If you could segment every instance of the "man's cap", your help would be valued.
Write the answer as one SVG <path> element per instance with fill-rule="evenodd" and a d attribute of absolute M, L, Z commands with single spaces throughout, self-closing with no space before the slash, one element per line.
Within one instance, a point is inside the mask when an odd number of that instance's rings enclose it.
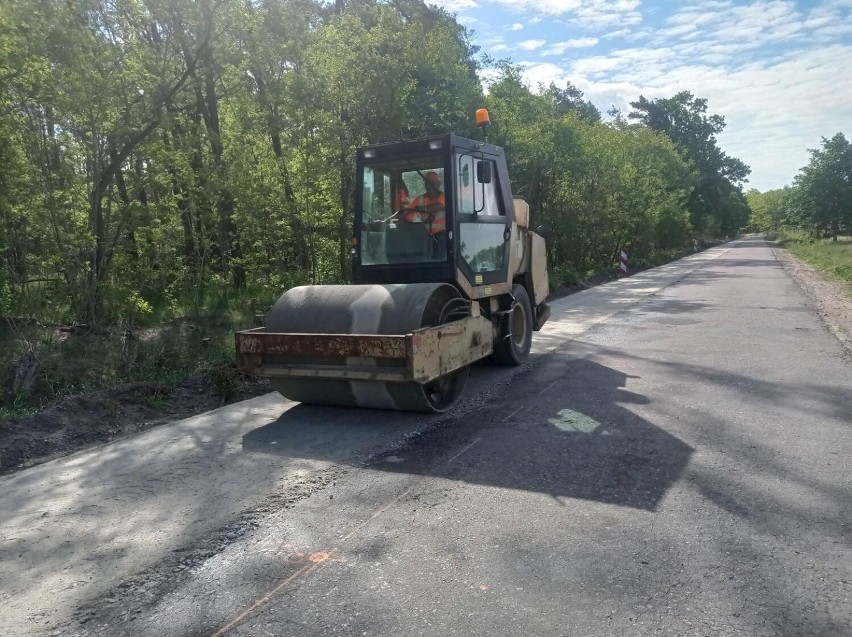
<path fill-rule="evenodd" d="M 429 183 L 437 187 L 440 187 L 442 182 L 440 175 L 434 171 L 428 171 L 424 176 L 424 180 Z"/>

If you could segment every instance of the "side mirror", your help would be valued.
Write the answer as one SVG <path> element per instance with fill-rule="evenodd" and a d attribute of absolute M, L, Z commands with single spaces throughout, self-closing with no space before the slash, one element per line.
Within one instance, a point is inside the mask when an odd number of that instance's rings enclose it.
<path fill-rule="evenodd" d="M 477 182 L 484 184 L 490 184 L 492 181 L 492 165 L 490 161 L 479 161 L 477 164 Z"/>
<path fill-rule="evenodd" d="M 544 225 L 541 225 L 536 228 L 535 233 L 544 238 L 548 238 L 552 232 L 550 228 Z"/>

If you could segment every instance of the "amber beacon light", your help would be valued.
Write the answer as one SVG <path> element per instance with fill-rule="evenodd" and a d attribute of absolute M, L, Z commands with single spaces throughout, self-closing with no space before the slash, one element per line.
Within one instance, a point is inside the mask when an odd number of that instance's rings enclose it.
<path fill-rule="evenodd" d="M 483 129 L 491 124 L 490 117 L 487 109 L 482 108 L 477 110 L 475 114 L 476 122 L 476 126 L 483 128 Z"/>

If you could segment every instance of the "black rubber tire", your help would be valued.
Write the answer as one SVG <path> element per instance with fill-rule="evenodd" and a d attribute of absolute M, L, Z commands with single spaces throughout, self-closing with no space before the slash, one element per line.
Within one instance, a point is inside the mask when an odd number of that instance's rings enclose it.
<path fill-rule="evenodd" d="M 511 290 L 515 300 L 510 312 L 505 318 L 494 345 L 492 360 L 498 364 L 508 366 L 519 366 L 528 360 L 532 342 L 532 335 L 534 322 L 530 300 L 525 288 L 521 285 L 515 284 Z"/>

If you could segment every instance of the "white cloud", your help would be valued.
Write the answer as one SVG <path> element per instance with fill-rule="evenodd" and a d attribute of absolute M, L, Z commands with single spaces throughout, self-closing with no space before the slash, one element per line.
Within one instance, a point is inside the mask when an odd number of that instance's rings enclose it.
<path fill-rule="evenodd" d="M 852 74 L 842 71 L 852 63 L 852 45 L 837 45 L 818 50 L 800 50 L 792 52 L 779 62 L 753 62 L 736 67 L 721 66 L 718 62 L 726 62 L 724 57 L 704 63 L 672 64 L 672 57 L 652 50 L 643 54 L 638 50 L 622 51 L 612 57 L 616 62 L 605 75 L 593 76 L 589 71 L 598 72 L 605 65 L 600 57 L 579 61 L 566 70 L 555 66 L 536 65 L 528 67 L 526 78 L 530 83 L 571 80 L 603 112 L 613 104 L 626 113 L 630 111 L 629 102 L 637 99 L 640 94 L 648 98 L 669 97 L 682 90 L 689 90 L 696 96 L 709 98 L 709 112 L 723 115 L 728 125 L 718 139 L 724 151 L 752 166 L 750 185 L 764 191 L 791 183 L 797 171 L 808 162 L 807 149 L 817 146 L 821 136 L 830 136 L 839 131 L 850 133 L 848 104 L 852 103 Z"/>
<path fill-rule="evenodd" d="M 511 25 L 511 31 L 519 31 L 523 29 L 524 25 L 520 23 L 515 23 Z"/>
<path fill-rule="evenodd" d="M 575 23 L 590 28 L 639 24 L 642 20 L 639 11 L 641 0 L 480 0 L 483 4 L 490 3 L 502 5 L 517 13 L 536 16 L 527 21 L 530 25 L 541 21 L 541 15 L 551 16 L 568 17 Z M 452 11 L 459 11 L 458 5 L 474 4 L 474 0 L 436 0 L 438 4 Z"/>
<path fill-rule="evenodd" d="M 671 48 L 644 49 L 640 48 L 633 48 L 614 51 L 604 55 L 589 57 L 574 61 L 570 67 L 573 72 L 587 76 L 598 77 L 615 74 L 628 69 L 630 74 L 652 78 L 659 74 L 664 62 L 677 59 L 675 53 Z"/>
<path fill-rule="evenodd" d="M 521 65 L 525 68 L 523 76 L 527 84 L 534 90 L 541 86 L 547 86 L 552 82 L 562 86 L 568 79 L 568 75 L 563 67 L 550 63 L 544 63 L 522 62 Z"/>
<path fill-rule="evenodd" d="M 803 51 L 787 60 L 773 66 L 753 65 L 734 72 L 725 80 L 708 87 L 707 94 L 718 113 L 725 115 L 728 126 L 719 139 L 729 153 L 742 159 L 754 168 L 752 184 L 762 190 L 791 183 L 796 171 L 807 163 L 807 148 L 815 147 L 822 136 L 830 136 L 846 127 L 849 133 L 849 105 L 852 101 L 852 75 L 840 71 L 839 59 L 852 63 L 852 46 L 839 45 L 819 51 Z"/>
<path fill-rule="evenodd" d="M 540 39 L 536 39 L 532 40 L 526 40 L 519 43 L 518 47 L 525 51 L 531 51 L 540 48 L 546 44 L 546 40 Z"/>
<path fill-rule="evenodd" d="M 562 55 L 566 50 L 571 49 L 587 48 L 595 46 L 600 41 L 596 38 L 588 37 L 587 38 L 583 38 L 568 40 L 551 44 L 541 54 L 545 56 Z"/>
<path fill-rule="evenodd" d="M 474 0 L 435 0 L 434 3 L 452 13 L 458 13 L 467 10 L 478 8 L 479 4 Z"/>
<path fill-rule="evenodd" d="M 627 36 L 631 34 L 631 29 L 618 29 L 620 30 L 613 31 L 605 34 L 601 36 L 603 39 L 607 39 Z"/>
<path fill-rule="evenodd" d="M 527 53 L 527 61 L 519 63 L 530 86 L 573 83 L 604 113 L 614 106 L 626 114 L 641 94 L 648 98 L 669 97 L 684 90 L 709 100 L 709 112 L 724 116 L 728 126 L 718 138 L 723 151 L 753 166 L 749 185 L 764 190 L 788 184 L 808 160 L 807 149 L 819 146 L 821 136 L 829 137 L 841 130 L 850 137 L 852 88 L 852 0 L 814 0 L 808 3 L 789 0 L 695 0 L 642 7 L 650 21 L 642 24 L 639 1 L 578 0 L 477 0 L 481 5 L 500 4 L 520 11 L 525 35 L 534 36 L 513 49 Z M 536 31 L 532 17 L 558 16 L 558 29 L 567 31 L 562 41 L 553 39 L 551 31 Z M 541 57 L 571 55 L 564 64 L 543 62 Z M 583 38 L 581 27 L 590 27 L 597 38 Z M 619 23 L 608 21 L 614 14 L 624 19 Z M 591 17 L 584 25 L 579 22 L 581 14 Z M 655 9 L 654 22 L 660 26 L 653 28 L 649 18 Z M 545 17 L 545 23 L 557 24 L 553 17 Z"/>
<path fill-rule="evenodd" d="M 655 34 L 657 36 L 656 40 L 661 42 L 666 41 L 671 38 L 682 38 L 698 32 L 698 26 L 693 23 L 687 23 L 657 30 Z"/>
<path fill-rule="evenodd" d="M 494 2 L 508 7 L 520 13 L 530 12 L 551 15 L 561 15 L 576 11 L 584 4 L 584 0 L 491 0 Z"/>
<path fill-rule="evenodd" d="M 705 5 L 682 7 L 666 20 L 666 26 L 656 32 L 656 42 L 681 38 L 701 39 L 710 42 L 726 42 L 732 45 L 785 42 L 804 36 L 810 27 L 802 14 L 797 11 L 794 1 L 771 0 L 742 5 L 720 2 L 714 10 L 708 10 Z M 824 23 L 825 14 L 818 12 L 811 20 L 811 24 Z M 833 15 L 832 19 L 837 19 L 838 15 Z"/>
<path fill-rule="evenodd" d="M 643 21 L 638 10 L 641 3 L 637 0 L 618 0 L 614 1 L 594 0 L 586 0 L 577 12 L 577 18 L 575 22 L 587 28 L 599 28 L 639 24 Z"/>
<path fill-rule="evenodd" d="M 820 42 L 835 41 L 848 36 L 852 35 L 852 22 L 848 21 L 838 21 L 824 27 L 817 28 L 813 32 L 813 37 Z"/>
<path fill-rule="evenodd" d="M 504 41 L 501 37 L 494 37 L 480 41 L 483 48 L 483 50 L 488 53 L 501 53 L 509 50 L 509 46 Z"/>

